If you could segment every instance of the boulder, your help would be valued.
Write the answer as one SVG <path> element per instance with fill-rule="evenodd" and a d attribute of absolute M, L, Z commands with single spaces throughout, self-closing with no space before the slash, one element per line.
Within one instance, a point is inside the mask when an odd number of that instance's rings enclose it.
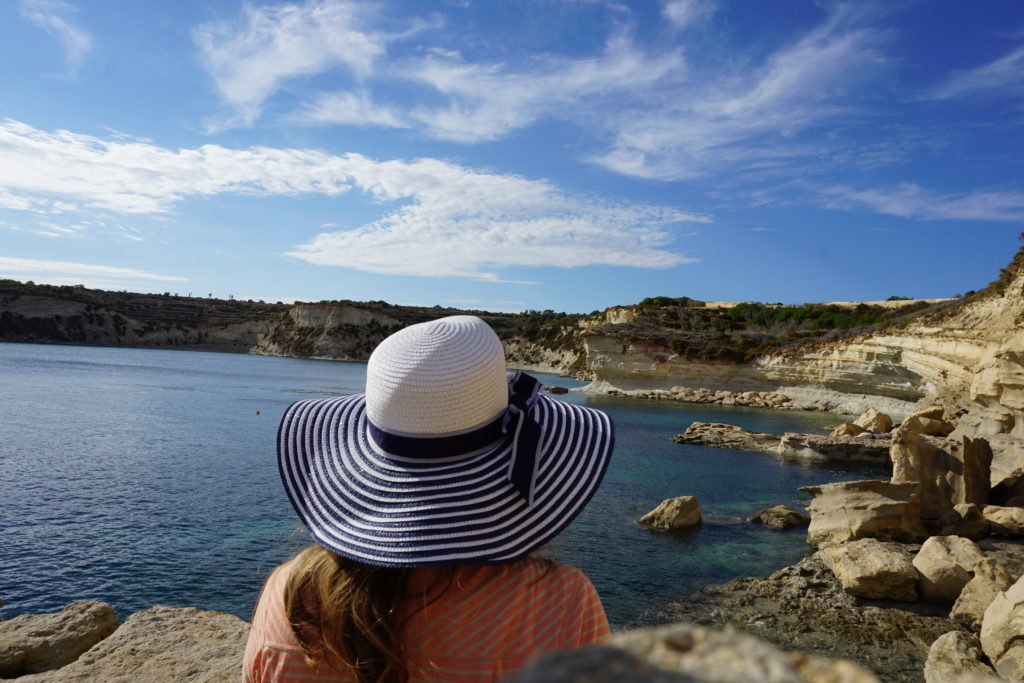
<path fill-rule="evenodd" d="M 674 442 L 684 444 L 709 446 L 718 448 L 764 452 L 770 452 L 779 442 L 779 437 L 771 434 L 750 431 L 731 425 L 720 423 L 713 423 L 693 422 L 684 433 L 678 434 L 673 438 Z"/>
<path fill-rule="evenodd" d="M 130 616 L 116 632 L 94 647 L 73 663 L 55 672 L 19 679 L 19 683 L 86 683 L 96 681 L 107 683 L 161 682 L 165 681 L 206 683 L 239 681 L 249 624 L 232 615 L 199 609 L 157 606 Z"/>
<path fill-rule="evenodd" d="M 117 629 L 118 620 L 113 607 L 103 602 L 87 601 L 78 601 L 69 604 L 61 612 L 46 614 L 25 614 L 0 622 L 0 678 L 12 678 L 28 674 L 51 671 L 69 664 Z"/>
<path fill-rule="evenodd" d="M 762 510 L 746 520 L 751 523 L 762 524 L 769 527 L 780 529 L 788 529 L 797 526 L 807 526 L 810 522 L 810 517 L 794 510 L 784 505 L 779 505 Z"/>
<path fill-rule="evenodd" d="M 1024 577 L 1016 581 L 1006 592 L 998 593 L 984 613 L 981 630 L 981 640 L 982 648 L 999 675 L 1010 681 L 1024 681 Z"/>
<path fill-rule="evenodd" d="M 980 630 L 984 613 L 996 595 L 1009 589 L 1014 584 L 1014 578 L 1004 566 L 995 558 L 985 558 L 977 562 L 973 569 L 974 576 L 966 585 L 951 610 L 950 618 L 975 631 Z"/>
<path fill-rule="evenodd" d="M 990 523 L 990 534 L 1014 537 L 1024 536 L 1024 508 L 987 505 L 983 511 L 984 517 Z"/>
<path fill-rule="evenodd" d="M 650 529 L 662 531 L 686 528 L 698 525 L 701 521 L 701 508 L 695 496 L 679 496 L 662 501 L 656 508 L 638 520 L 640 524 Z"/>
<path fill-rule="evenodd" d="M 959 536 L 976 540 L 983 538 L 988 535 L 990 523 L 985 517 L 981 509 L 975 503 L 962 503 L 956 505 L 939 520 L 938 527 L 939 531 L 937 535 L 944 536 Z"/>
<path fill-rule="evenodd" d="M 865 538 L 873 538 L 906 542 L 919 542 L 928 536 L 921 524 L 916 484 L 864 480 L 803 487 L 799 490 L 812 494 L 812 499 L 808 509 L 812 518 L 808 531 L 808 543 L 815 546 L 824 542 L 843 542 Z"/>
<path fill-rule="evenodd" d="M 545 385 L 545 387 L 549 393 L 554 394 L 565 394 L 570 390 L 566 387 L 555 385 Z"/>
<path fill-rule="evenodd" d="M 993 669 L 983 661 L 983 654 L 978 636 L 960 631 L 952 631 L 939 637 L 930 648 L 924 670 L 925 683 L 982 683 L 986 681 L 1001 681 Z"/>
<path fill-rule="evenodd" d="M 888 463 L 891 441 L 888 436 L 833 436 L 792 433 L 785 433 L 770 452 L 786 457 L 792 457 L 816 459 L 830 459 L 848 461 L 861 461 L 883 463 Z"/>
<path fill-rule="evenodd" d="M 917 416 L 908 417 L 900 426 L 900 429 L 924 435 L 937 436 L 945 436 L 951 433 L 954 429 L 953 425 L 942 420 L 938 420 Z"/>
<path fill-rule="evenodd" d="M 847 593 L 855 596 L 874 599 L 912 602 L 917 599 L 916 587 L 918 576 L 910 557 L 898 544 L 886 543 L 870 538 L 845 543 L 830 545 L 819 550 L 817 555 L 832 571 L 839 580 Z"/>
<path fill-rule="evenodd" d="M 718 630 L 681 623 L 661 627 L 623 631 L 616 634 L 607 645 L 546 655 L 536 660 L 509 681 L 513 683 L 691 683 L 703 681 L 721 683 L 805 683 L 818 682 L 851 683 L 878 683 L 878 678 L 870 671 L 849 661 L 822 658 L 781 650 L 758 638 L 732 629 Z"/>
<path fill-rule="evenodd" d="M 971 573 L 976 563 L 985 557 L 983 551 L 971 540 L 956 536 L 935 536 L 927 539 L 913 560 L 913 564 L 920 576 L 919 585 L 922 597 L 927 601 L 940 604 L 953 604 L 972 577 Z"/>
<path fill-rule="evenodd" d="M 888 433 L 892 430 L 892 422 L 891 417 L 872 408 L 870 408 L 853 422 L 865 430 L 881 434 Z"/>
<path fill-rule="evenodd" d="M 830 435 L 834 437 L 837 436 L 856 436 L 866 431 L 864 428 L 851 422 L 844 422 L 831 430 Z"/>
<path fill-rule="evenodd" d="M 892 482 L 919 482 L 922 519 L 939 520 L 958 504 L 965 503 L 985 504 L 988 498 L 992 453 L 986 440 L 964 437 L 954 440 L 924 436 L 901 427 L 894 432 L 890 456 L 893 466 Z"/>

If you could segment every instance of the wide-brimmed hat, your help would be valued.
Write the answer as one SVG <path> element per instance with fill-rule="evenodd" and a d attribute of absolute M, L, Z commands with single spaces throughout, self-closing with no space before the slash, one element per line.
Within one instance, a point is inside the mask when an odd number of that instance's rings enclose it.
<path fill-rule="evenodd" d="M 340 554 L 368 564 L 397 567 L 467 564 L 498 564 L 516 561 L 551 540 L 575 518 L 596 491 L 608 464 L 614 440 L 612 423 L 606 413 L 542 396 L 540 382 L 524 373 L 506 374 L 502 345 L 487 323 L 473 316 L 456 316 L 410 326 L 385 339 L 372 354 L 367 369 L 366 394 L 298 401 L 286 411 L 278 433 L 279 470 L 290 500 L 317 543 Z"/>

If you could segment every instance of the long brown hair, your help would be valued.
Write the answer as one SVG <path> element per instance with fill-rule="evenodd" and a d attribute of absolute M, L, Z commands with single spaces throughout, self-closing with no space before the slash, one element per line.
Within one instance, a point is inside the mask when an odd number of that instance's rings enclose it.
<path fill-rule="evenodd" d="M 405 683 L 408 677 L 399 634 L 398 611 L 408 570 L 367 565 L 348 559 L 314 544 L 293 559 L 284 592 L 284 607 L 291 628 L 309 665 L 316 666 L 329 660 L 348 664 L 359 683 Z"/>

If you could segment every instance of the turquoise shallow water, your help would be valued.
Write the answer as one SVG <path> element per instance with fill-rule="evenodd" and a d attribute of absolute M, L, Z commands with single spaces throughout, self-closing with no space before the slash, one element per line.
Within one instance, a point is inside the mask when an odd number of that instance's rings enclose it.
<path fill-rule="evenodd" d="M 307 541 L 278 482 L 274 449 L 277 419 L 293 400 L 362 391 L 364 364 L 166 350 L 0 344 L 0 597 L 4 619 L 25 612 L 52 611 L 77 598 L 110 601 L 122 616 L 158 603 L 227 611 L 247 619 L 263 577 Z M 764 506 L 802 501 L 798 486 L 886 474 L 872 469 L 847 470 L 782 461 L 772 456 L 673 444 L 670 438 L 694 421 L 723 421 L 764 432 L 810 431 L 838 421 L 834 415 L 678 404 L 572 393 L 559 398 L 604 409 L 616 420 L 617 449 L 604 483 L 591 503 L 557 540 L 557 552 L 583 567 L 599 590 L 613 624 L 623 626 L 653 605 L 738 576 L 766 574 L 806 553 L 803 531 L 778 532 L 747 524 L 743 519 Z M 697 495 L 706 519 L 698 531 L 680 535 L 652 534 L 634 521 L 667 496 Z M 573 387 L 583 383 L 542 375 L 541 380 Z"/>

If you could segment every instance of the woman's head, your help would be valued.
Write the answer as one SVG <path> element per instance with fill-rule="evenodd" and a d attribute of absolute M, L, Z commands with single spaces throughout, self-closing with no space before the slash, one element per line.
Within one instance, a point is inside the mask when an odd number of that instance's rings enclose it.
<path fill-rule="evenodd" d="M 282 422 L 278 442 L 281 476 L 295 509 L 320 545 L 362 563 L 390 567 L 508 563 L 520 559 L 558 534 L 589 501 L 604 474 L 613 446 L 612 422 L 602 412 L 544 397 L 539 382 L 521 372 L 506 378 L 500 340 L 484 322 L 471 316 L 458 316 L 410 326 L 382 342 L 369 361 L 366 394 L 329 399 L 300 401 L 289 408 Z"/>

